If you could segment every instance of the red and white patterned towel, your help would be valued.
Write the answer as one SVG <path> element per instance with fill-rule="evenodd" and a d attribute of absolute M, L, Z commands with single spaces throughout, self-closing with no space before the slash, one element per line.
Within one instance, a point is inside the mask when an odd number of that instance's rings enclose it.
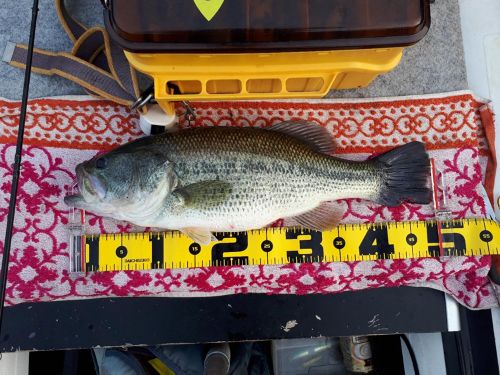
<path fill-rule="evenodd" d="M 137 118 L 124 107 L 106 101 L 85 98 L 32 100 L 29 104 L 23 162 L 7 290 L 7 304 L 26 302 L 117 296 L 207 296 L 238 293 L 333 293 L 370 288 L 407 285 L 432 287 L 445 291 L 470 308 L 487 308 L 498 304 L 487 278 L 491 257 L 460 257 L 437 259 L 393 260 L 272 266 L 244 266 L 167 270 L 90 273 L 86 275 L 70 275 L 66 224 L 68 213 L 62 198 L 74 179 L 74 166 L 101 151 L 113 148 L 141 135 Z M 192 103 L 197 115 L 194 124 L 187 124 L 181 116 L 182 126 L 265 126 L 288 119 L 305 119 L 327 127 L 338 144 L 337 151 L 342 157 L 359 159 L 414 140 L 423 141 L 445 177 L 448 188 L 446 192 L 454 217 L 482 217 L 485 212 L 485 202 L 481 190 L 488 152 L 482 133 L 480 111 L 484 104 L 467 91 L 426 97 L 376 100 Z M 6 219 L 16 131 L 19 115 L 19 103 L 2 100 L 0 104 L 0 231 L 4 231 Z M 331 203 L 345 211 L 343 222 L 360 222 L 425 219 L 434 216 L 431 206 L 405 204 L 392 209 L 362 200 L 344 200 Z M 134 231 L 139 228 L 88 214 L 88 232 Z M 275 225 L 294 224 L 280 220 Z"/>

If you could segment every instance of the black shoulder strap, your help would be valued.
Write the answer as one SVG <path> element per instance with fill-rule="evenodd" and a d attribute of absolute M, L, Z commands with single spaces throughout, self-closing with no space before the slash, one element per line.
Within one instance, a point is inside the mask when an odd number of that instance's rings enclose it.
<path fill-rule="evenodd" d="M 91 94 L 114 101 L 120 104 L 131 106 L 140 95 L 136 72 L 130 65 L 122 49 L 113 43 L 105 29 L 101 27 L 87 28 L 70 15 L 63 0 L 55 0 L 55 6 L 61 23 L 67 34 L 74 44 L 71 52 L 52 52 L 38 49 L 34 50 L 32 70 L 37 73 L 48 75 L 58 75 L 74 82 L 82 86 Z M 4 54 L 4 60 L 14 66 L 25 69 L 27 58 L 27 45 L 9 43 Z"/>

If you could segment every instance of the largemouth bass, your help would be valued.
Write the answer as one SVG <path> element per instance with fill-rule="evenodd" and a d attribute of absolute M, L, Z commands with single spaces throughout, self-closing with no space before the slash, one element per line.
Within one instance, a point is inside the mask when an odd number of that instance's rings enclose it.
<path fill-rule="evenodd" d="M 405 201 L 424 204 L 431 200 L 431 192 L 427 183 L 430 167 L 428 155 L 422 143 L 412 142 L 365 162 L 348 161 L 332 156 L 334 144 L 330 134 L 321 126 L 301 122 L 285 122 L 266 129 L 252 128 L 220 127 L 196 128 L 142 138 L 80 164 L 75 168 L 80 193 L 65 197 L 66 204 L 87 210 L 96 214 L 130 222 L 137 225 L 183 231 L 196 242 L 206 244 L 210 242 L 214 231 L 239 231 L 262 228 L 280 218 L 293 217 L 301 226 L 316 230 L 327 230 L 337 226 L 340 217 L 324 209 L 324 202 L 346 198 L 362 198 L 390 206 L 398 205 Z"/>

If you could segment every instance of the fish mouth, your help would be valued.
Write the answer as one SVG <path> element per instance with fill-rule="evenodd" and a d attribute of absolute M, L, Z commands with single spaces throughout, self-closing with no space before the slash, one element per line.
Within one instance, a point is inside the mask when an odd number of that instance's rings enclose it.
<path fill-rule="evenodd" d="M 64 199 L 64 203 L 68 206 L 78 208 L 84 208 L 86 202 L 82 195 L 79 193 L 75 194 L 73 194 L 65 196 Z"/>
<path fill-rule="evenodd" d="M 86 202 L 83 196 L 80 191 L 80 186 L 81 186 L 78 182 L 78 178 L 76 178 L 70 189 L 70 193 L 65 196 L 64 199 L 65 204 L 71 207 L 82 208 Z"/>
<path fill-rule="evenodd" d="M 71 193 L 64 197 L 64 201 L 67 205 L 72 207 L 83 208 L 87 204 L 99 198 L 102 198 L 98 191 L 94 185 L 96 182 L 96 177 L 92 178 L 92 176 L 84 169 L 83 165 L 78 165 L 76 168 L 76 179 L 71 188 Z"/>
<path fill-rule="evenodd" d="M 65 204 L 71 207 L 82 208 L 86 202 L 83 196 L 82 192 L 84 184 L 83 179 L 83 175 L 80 171 L 77 165 L 76 172 L 76 177 L 71 186 L 69 190 L 69 194 L 64 197 Z"/>

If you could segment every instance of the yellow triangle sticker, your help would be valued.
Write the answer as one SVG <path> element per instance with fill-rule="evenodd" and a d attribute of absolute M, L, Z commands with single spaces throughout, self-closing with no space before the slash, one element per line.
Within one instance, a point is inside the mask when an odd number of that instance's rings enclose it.
<path fill-rule="evenodd" d="M 203 16 L 209 21 L 215 16 L 221 7 L 224 1 L 225 0 L 194 0 L 194 2 L 196 6 L 200 11 Z"/>

